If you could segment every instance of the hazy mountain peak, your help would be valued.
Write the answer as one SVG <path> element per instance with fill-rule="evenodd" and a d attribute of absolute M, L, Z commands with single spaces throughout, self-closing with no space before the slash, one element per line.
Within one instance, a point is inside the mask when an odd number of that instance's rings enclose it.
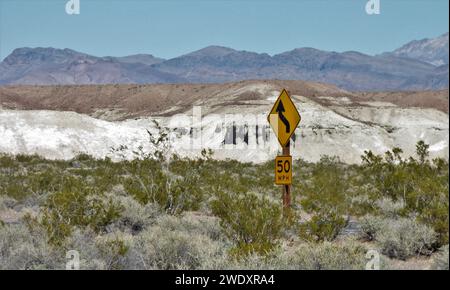
<path fill-rule="evenodd" d="M 227 55 L 231 53 L 236 52 L 236 50 L 227 47 L 219 46 L 211 45 L 213 46 L 208 46 L 199 50 L 190 53 L 185 56 L 193 56 L 212 57 L 219 57 Z"/>
<path fill-rule="evenodd" d="M 438 66 L 449 63 L 449 34 L 448 32 L 436 38 L 427 38 L 419 40 L 415 40 L 410 42 L 395 50 L 391 54 L 396 56 L 412 58 L 426 62 Z"/>
<path fill-rule="evenodd" d="M 138 63 L 147 65 L 151 65 L 163 62 L 165 60 L 164 59 L 156 57 L 151 54 L 136 54 L 127 56 L 119 57 L 110 57 L 115 60 L 119 62 L 132 64 L 133 63 Z"/>
<path fill-rule="evenodd" d="M 296 48 L 286 52 L 280 54 L 290 54 L 307 53 L 319 53 L 324 51 L 315 48 L 309 47 L 303 47 L 299 48 Z"/>
<path fill-rule="evenodd" d="M 11 65 L 34 64 L 45 63 L 43 64 L 56 63 L 61 63 L 66 62 L 71 60 L 75 57 L 85 57 L 89 55 L 87 55 L 67 48 L 63 49 L 59 49 L 50 47 L 36 47 L 34 48 L 26 47 L 15 49 L 11 54 L 4 59 L 4 63 Z"/>

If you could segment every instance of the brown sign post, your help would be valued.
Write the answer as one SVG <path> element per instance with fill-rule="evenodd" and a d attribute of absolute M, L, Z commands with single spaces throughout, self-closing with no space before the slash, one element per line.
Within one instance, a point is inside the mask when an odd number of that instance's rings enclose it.
<path fill-rule="evenodd" d="M 286 208 L 290 208 L 291 204 L 291 190 L 292 178 L 291 176 L 291 180 L 289 184 L 284 184 L 282 185 L 283 207 Z M 290 164 L 290 171 L 292 177 L 292 156 L 290 154 L 290 143 L 288 140 L 288 144 L 287 142 L 286 146 L 283 146 L 282 153 L 283 156 L 289 156 L 291 161 Z"/>
<path fill-rule="evenodd" d="M 282 147 L 282 155 L 276 157 L 275 164 L 275 183 L 282 186 L 283 208 L 286 210 L 290 208 L 291 204 L 292 165 L 292 157 L 290 154 L 290 139 L 301 119 L 301 117 L 296 108 L 287 91 L 283 89 L 271 110 L 268 116 L 268 121 L 275 133 L 279 142 Z"/>

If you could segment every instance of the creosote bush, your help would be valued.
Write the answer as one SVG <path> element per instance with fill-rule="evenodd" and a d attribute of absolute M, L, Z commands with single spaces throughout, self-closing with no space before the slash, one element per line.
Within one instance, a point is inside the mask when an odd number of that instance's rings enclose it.
<path fill-rule="evenodd" d="M 103 231 L 107 225 L 119 218 L 122 210 L 121 205 L 113 202 L 111 198 L 107 198 L 101 193 L 96 194 L 85 191 L 65 191 L 55 193 L 49 196 L 45 204 L 45 206 L 40 217 L 35 220 L 47 231 L 49 238 L 49 242 L 60 246 L 68 236 L 72 233 L 73 227 L 88 227 L 92 229 L 97 233 Z"/>
<path fill-rule="evenodd" d="M 260 197 L 254 194 L 237 195 L 223 192 L 216 193 L 216 199 L 211 202 L 212 213 L 220 218 L 220 223 L 225 233 L 235 244 L 231 254 L 238 256 L 245 255 L 254 252 L 263 254 L 271 251 L 278 243 L 281 237 L 284 224 L 283 225 L 282 213 L 280 205 L 273 202 L 264 197 Z"/>
<path fill-rule="evenodd" d="M 114 233 L 109 235 L 103 236 L 96 239 L 96 245 L 99 250 L 99 254 L 100 258 L 104 261 L 104 269 L 109 270 L 118 270 L 127 268 L 127 254 L 129 250 L 131 242 L 130 238 L 125 235 L 121 233 Z"/>
<path fill-rule="evenodd" d="M 401 149 L 395 148 L 386 154 L 385 159 L 368 151 L 362 156 L 363 162 L 361 175 L 363 176 L 363 183 L 371 185 L 369 194 L 373 200 L 380 200 L 388 198 L 394 202 L 403 204 L 403 208 L 399 210 L 399 215 L 406 217 L 412 216 L 416 216 L 420 222 L 433 228 L 438 234 L 437 246 L 448 244 L 449 220 L 449 204 L 448 161 L 441 159 L 435 159 L 430 162 L 427 158 L 429 154 L 428 150 L 429 146 L 420 140 L 416 145 L 419 162 L 411 157 L 407 160 L 400 158 Z"/>
<path fill-rule="evenodd" d="M 347 188 L 345 180 L 341 170 L 336 169 L 341 165 L 335 160 L 327 158 L 322 158 L 320 162 L 314 167 L 311 174 L 310 181 L 305 183 L 301 190 L 304 196 L 301 202 L 302 208 L 308 213 L 312 214 L 311 219 L 300 225 L 300 236 L 310 241 L 333 241 L 347 222 L 343 216 L 349 212 L 349 206 L 348 197 L 346 193 Z"/>

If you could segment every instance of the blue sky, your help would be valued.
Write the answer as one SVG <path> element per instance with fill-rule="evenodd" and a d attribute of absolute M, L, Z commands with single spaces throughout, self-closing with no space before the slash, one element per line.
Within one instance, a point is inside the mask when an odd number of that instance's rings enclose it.
<path fill-rule="evenodd" d="M 46 47 L 69 48 L 99 56 L 113 55 L 120 56 L 138 53 L 148 53 L 165 58 L 175 57 L 211 45 L 221 45 L 237 49 L 274 54 L 300 47 L 314 47 L 319 49 L 338 51 L 356 50 L 369 54 L 374 54 L 392 50 L 411 40 L 437 36 L 448 31 L 448 0 L 381 0 L 381 15 L 368 15 L 365 11 L 366 0 L 171 0 L 80 0 L 82 12 L 78 15 L 68 15 L 65 11 L 65 5 L 68 0 L 0 0 L 0 59 L 4 58 L 16 47 Z"/>

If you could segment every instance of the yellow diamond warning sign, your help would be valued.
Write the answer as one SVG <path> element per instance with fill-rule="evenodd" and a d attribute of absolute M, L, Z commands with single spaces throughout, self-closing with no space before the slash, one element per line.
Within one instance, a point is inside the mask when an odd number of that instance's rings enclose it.
<path fill-rule="evenodd" d="M 301 117 L 294 104 L 290 97 L 284 88 L 276 101 L 273 107 L 268 116 L 268 121 L 275 133 L 281 146 L 285 146 L 294 132 L 300 121 Z"/>
<path fill-rule="evenodd" d="M 292 157 L 290 156 L 277 156 L 275 160 L 275 184 L 280 185 L 287 185 L 292 184 Z"/>

